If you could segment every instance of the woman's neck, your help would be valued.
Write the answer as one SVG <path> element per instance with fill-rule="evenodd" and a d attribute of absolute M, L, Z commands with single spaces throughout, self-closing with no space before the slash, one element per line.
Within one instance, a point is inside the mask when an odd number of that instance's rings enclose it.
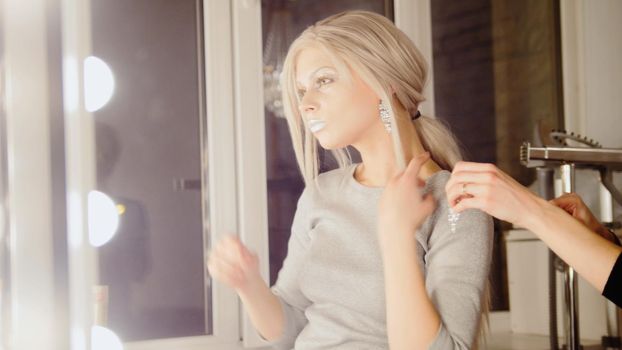
<path fill-rule="evenodd" d="M 368 142 L 354 145 L 361 155 L 362 163 L 355 169 L 354 176 L 358 182 L 367 186 L 376 187 L 384 187 L 388 181 L 400 171 L 395 155 L 392 137 L 382 128 L 374 134 L 370 135 L 366 138 Z M 416 131 L 414 126 L 407 115 L 399 115 L 397 120 L 402 121 L 399 126 L 402 144 L 404 158 L 406 165 L 414 157 L 426 151 L 425 150 Z M 419 174 L 419 177 L 424 180 L 442 169 L 434 160 L 430 160 L 423 165 Z"/>

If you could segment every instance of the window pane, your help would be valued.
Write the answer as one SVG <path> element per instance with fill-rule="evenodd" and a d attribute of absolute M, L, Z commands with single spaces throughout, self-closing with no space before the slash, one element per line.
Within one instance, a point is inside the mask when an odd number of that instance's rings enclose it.
<path fill-rule="evenodd" d="M 460 140 L 468 160 L 495 163 L 503 170 L 526 185 L 533 181 L 535 172 L 521 165 L 519 161 L 519 148 L 523 141 L 532 140 L 534 127 L 538 120 L 544 120 L 553 128 L 562 128 L 561 59 L 559 29 L 559 4 L 555 1 L 535 1 L 531 2 L 468 0 L 463 1 L 437 0 L 431 2 L 433 42 L 435 103 L 437 116 L 449 124 Z M 509 303 L 503 235 L 496 233 L 491 274 L 492 310 L 508 310 Z M 502 230 L 497 221 L 496 231 Z"/>
<path fill-rule="evenodd" d="M 210 294 L 205 280 L 204 255 L 206 218 L 203 211 L 202 160 L 206 150 L 202 149 L 204 130 L 202 100 L 201 36 L 202 26 L 199 19 L 202 12 L 200 0 L 169 0 L 92 0 L 92 29 L 93 53 L 108 64 L 113 73 L 116 86 L 111 100 L 101 109 L 94 112 L 97 162 L 97 188 L 115 200 L 120 217 L 118 232 L 110 242 L 98 249 L 100 283 L 109 287 L 108 326 L 125 341 L 192 336 L 211 334 L 211 319 Z"/>

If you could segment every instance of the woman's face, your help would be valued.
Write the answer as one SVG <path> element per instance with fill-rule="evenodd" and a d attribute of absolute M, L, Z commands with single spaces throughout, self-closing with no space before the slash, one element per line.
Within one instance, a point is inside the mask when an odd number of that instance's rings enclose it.
<path fill-rule="evenodd" d="M 368 135 L 384 131 L 379 115 L 378 108 L 379 99 L 373 90 L 362 81 L 356 72 L 349 70 L 352 78 L 349 82 L 345 77 L 340 77 L 336 68 L 328 55 L 318 48 L 310 47 L 300 51 L 296 61 L 296 80 L 297 90 L 301 101 L 299 107 L 304 123 L 313 133 L 322 147 L 326 149 L 334 149 L 355 145 Z"/>

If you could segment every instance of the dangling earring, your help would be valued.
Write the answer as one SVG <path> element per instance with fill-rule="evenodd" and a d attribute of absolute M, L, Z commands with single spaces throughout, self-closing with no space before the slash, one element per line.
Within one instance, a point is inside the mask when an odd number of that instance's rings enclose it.
<path fill-rule="evenodd" d="M 391 120 L 389 112 L 382 100 L 381 99 L 378 107 L 381 120 L 385 128 L 388 133 L 391 133 L 392 128 L 391 124 Z"/>

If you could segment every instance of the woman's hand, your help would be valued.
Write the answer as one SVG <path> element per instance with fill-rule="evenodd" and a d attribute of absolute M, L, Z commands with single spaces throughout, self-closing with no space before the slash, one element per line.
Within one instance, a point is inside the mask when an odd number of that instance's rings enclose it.
<path fill-rule="evenodd" d="M 238 238 L 234 236 L 226 236 L 217 243 L 210 253 L 207 264 L 210 275 L 215 279 L 225 284 L 234 289 L 239 293 L 252 286 L 256 282 L 261 281 L 261 277 L 259 269 L 257 256 L 246 248 Z"/>
<path fill-rule="evenodd" d="M 417 177 L 423 164 L 429 160 L 429 153 L 426 152 L 412 159 L 405 170 L 395 176 L 387 183 L 379 202 L 378 230 L 381 243 L 391 239 L 395 238 L 402 242 L 404 238 L 411 240 L 415 232 L 429 215 L 433 212 L 435 205 L 434 198 L 429 194 L 422 197 L 421 190 L 425 183 Z M 409 233 L 408 237 L 401 237 L 403 232 Z"/>
<path fill-rule="evenodd" d="M 445 189 L 450 206 L 457 212 L 472 208 L 479 209 L 502 220 L 510 222 L 518 226 L 529 228 L 531 221 L 537 217 L 542 211 L 542 204 L 546 202 L 531 192 L 492 164 L 487 164 L 467 162 L 458 162 L 454 168 Z"/>
<path fill-rule="evenodd" d="M 240 298 L 254 326 L 261 336 L 270 341 L 276 340 L 282 335 L 285 325 L 285 316 L 278 297 L 274 295 L 267 284 L 261 278 L 257 256 L 248 250 L 236 236 L 226 236 L 218 242 L 209 254 L 208 269 L 212 277 L 234 289 Z"/>
<path fill-rule="evenodd" d="M 593 214 L 578 195 L 574 193 L 568 193 L 549 201 L 553 204 L 564 210 L 586 226 L 592 231 L 596 232 L 608 240 L 617 244 L 618 240 L 613 236 L 612 232 L 605 228 Z"/>

